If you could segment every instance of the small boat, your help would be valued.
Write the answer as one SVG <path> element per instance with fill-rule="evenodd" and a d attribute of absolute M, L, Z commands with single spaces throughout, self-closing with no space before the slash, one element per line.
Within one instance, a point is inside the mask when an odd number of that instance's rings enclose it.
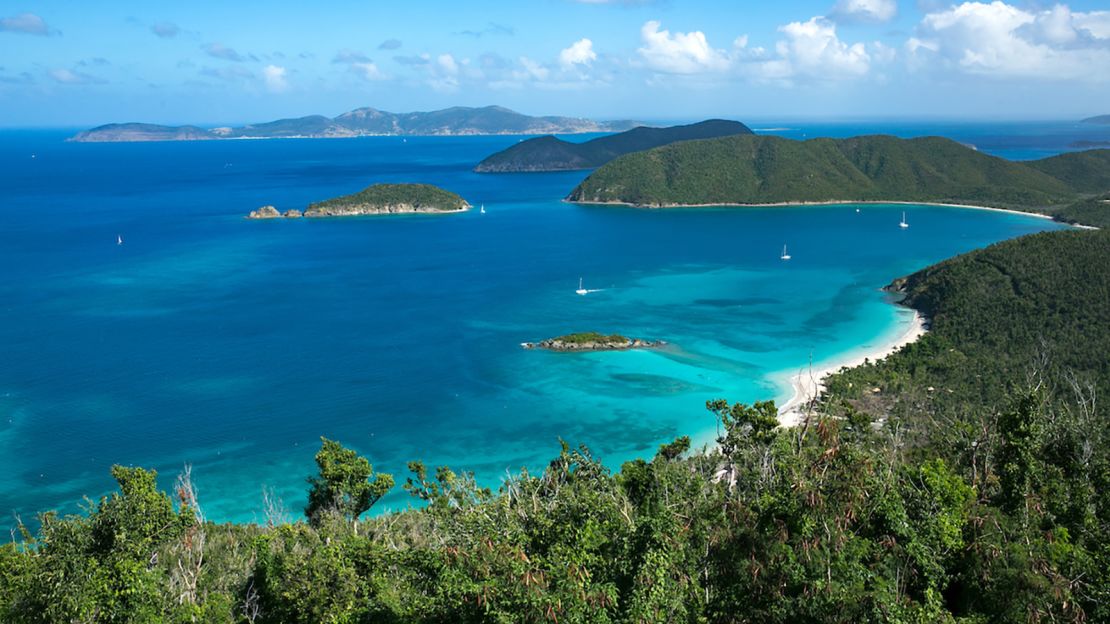
<path fill-rule="evenodd" d="M 485 214 L 486 212 L 484 206 L 484 204 L 483 203 L 480 207 L 480 214 Z"/>
<path fill-rule="evenodd" d="M 585 289 L 583 284 L 583 280 L 584 279 L 580 278 L 579 286 L 575 293 L 579 295 L 584 295 L 588 294 L 589 291 Z"/>
<path fill-rule="evenodd" d="M 123 240 L 121 235 L 117 235 L 117 245 L 121 246 L 123 244 Z"/>
<path fill-rule="evenodd" d="M 860 208 L 856 208 L 855 211 L 856 213 L 860 213 L 861 212 Z"/>
<path fill-rule="evenodd" d="M 792 259 L 791 258 L 791 257 L 787 252 L 787 246 L 784 244 L 783 250 L 780 259 L 784 261 Z"/>
<path fill-rule="evenodd" d="M 904 211 L 902 214 L 902 219 L 899 225 L 900 227 L 904 229 L 909 227 L 909 225 L 907 221 L 906 220 L 906 214 Z"/>

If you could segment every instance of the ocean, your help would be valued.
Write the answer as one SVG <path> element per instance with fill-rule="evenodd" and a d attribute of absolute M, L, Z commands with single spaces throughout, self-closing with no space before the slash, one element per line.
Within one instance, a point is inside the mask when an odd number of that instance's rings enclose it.
<path fill-rule="evenodd" d="M 0 311 L 0 517 L 32 520 L 38 510 L 77 511 L 83 496 L 98 497 L 114 488 L 108 470 L 113 463 L 156 468 L 165 488 L 185 464 L 191 464 L 205 515 L 215 521 L 250 521 L 262 518 L 262 487 L 272 488 L 294 517 L 300 514 L 321 435 L 354 448 L 403 482 L 410 459 L 474 472 L 481 483 L 495 488 L 508 472 L 541 470 L 565 442 L 586 445 L 613 468 L 683 434 L 702 444 L 712 441 L 716 423 L 703 404 L 716 398 L 747 402 L 791 396 L 782 375 L 900 335 L 911 317 L 879 290 L 893 279 L 951 256 L 1022 234 L 1064 227 L 1044 219 L 998 212 L 929 206 L 891 206 L 646 210 L 566 204 L 561 200 L 586 173 L 477 175 L 472 165 L 521 137 L 431 137 L 122 144 L 65 144 L 66 131 L 0 131 Z M 428 182 L 456 192 L 487 212 L 320 220 L 247 221 L 244 214 L 266 203 L 283 210 L 364 188 L 374 182 Z M 1105 137 L 1110 131 L 1080 127 L 1042 124 L 968 125 L 960 139 L 988 152 L 1019 160 L 1063 151 L 1071 140 Z M 667 341 L 659 351 L 567 354 L 523 350 L 520 344 L 570 332 L 593 330 Z M 777 125 L 765 130 L 791 136 L 867 132 L 865 125 Z M 414 505 L 398 487 L 374 509 L 381 511 Z M 870 128 L 903 135 L 931 125 Z M 590 295 L 575 295 L 581 277 Z M 911 228 L 897 227 L 904 210 Z M 793 259 L 778 259 L 785 243 Z"/>

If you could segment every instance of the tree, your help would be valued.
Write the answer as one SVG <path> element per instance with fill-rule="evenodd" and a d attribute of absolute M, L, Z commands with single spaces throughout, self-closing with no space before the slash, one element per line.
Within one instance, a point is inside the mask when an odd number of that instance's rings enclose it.
<path fill-rule="evenodd" d="M 304 512 L 311 522 L 318 524 L 322 513 L 331 511 L 355 521 L 394 486 L 393 475 L 381 473 L 375 475 L 371 463 L 364 457 L 334 441 L 322 438 L 322 447 L 315 457 L 319 474 L 308 479 L 311 486 L 308 504 Z"/>

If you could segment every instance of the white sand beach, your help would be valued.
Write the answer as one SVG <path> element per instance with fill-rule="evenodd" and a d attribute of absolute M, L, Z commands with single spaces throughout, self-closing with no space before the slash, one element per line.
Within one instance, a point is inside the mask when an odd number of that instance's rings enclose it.
<path fill-rule="evenodd" d="M 793 396 L 780 406 L 779 418 L 781 426 L 793 426 L 799 423 L 807 410 L 824 390 L 823 379 L 845 367 L 853 367 L 863 364 L 866 360 L 877 361 L 897 351 L 902 347 L 913 342 L 926 333 L 925 319 L 915 311 L 912 319 L 905 331 L 898 334 L 891 340 L 878 345 L 873 349 L 852 352 L 841 358 L 815 365 L 807 365 L 790 377 L 790 384 L 793 390 Z"/>

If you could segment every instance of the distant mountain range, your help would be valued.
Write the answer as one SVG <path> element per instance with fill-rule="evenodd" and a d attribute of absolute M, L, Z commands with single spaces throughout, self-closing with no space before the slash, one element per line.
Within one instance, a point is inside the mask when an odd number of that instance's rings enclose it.
<path fill-rule="evenodd" d="M 752 133 L 751 129 L 739 122 L 723 120 L 708 120 L 694 124 L 661 128 L 639 127 L 617 134 L 597 138 L 580 143 L 568 142 L 553 136 L 546 136 L 529 139 L 488 157 L 475 167 L 475 171 L 483 173 L 534 172 L 590 169 L 598 167 L 621 155 L 682 141 Z"/>
<path fill-rule="evenodd" d="M 567 134 L 597 132 L 619 132 L 641 125 L 632 121 L 614 121 L 602 122 L 581 118 L 551 116 L 533 117 L 498 106 L 477 107 L 455 107 L 429 112 L 392 113 L 367 107 L 354 110 L 332 118 L 316 115 L 242 126 L 205 129 L 195 126 L 170 126 L 141 123 L 106 124 L 80 133 L 68 140 L 79 142 L 113 142 L 168 141 L 264 138 L 336 138 L 366 136 L 415 136 L 502 135 L 531 134 Z"/>
<path fill-rule="evenodd" d="M 1110 115 L 1102 115 L 1098 116 L 1092 117 L 1081 120 L 1081 123 L 1095 124 L 1106 125 L 1110 125 Z"/>
<path fill-rule="evenodd" d="M 570 194 L 569 201 L 664 206 L 711 204 L 761 204 L 851 201 L 913 201 L 962 203 L 1038 210 L 1074 201 L 1083 195 L 1110 191 L 1110 149 L 1075 152 L 1029 162 L 1014 162 L 978 152 L 951 140 L 939 137 L 902 139 L 891 136 L 864 136 L 845 139 L 826 138 L 798 141 L 772 136 L 744 135 L 684 142 L 619 157 L 595 171 Z"/>

